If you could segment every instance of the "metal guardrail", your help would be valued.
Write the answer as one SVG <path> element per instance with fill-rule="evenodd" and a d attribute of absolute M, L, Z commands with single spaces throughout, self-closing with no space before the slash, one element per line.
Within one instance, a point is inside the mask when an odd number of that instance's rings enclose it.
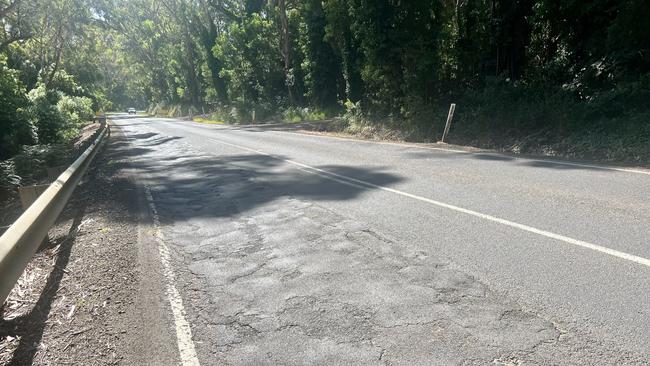
<path fill-rule="evenodd" d="M 75 160 L 73 164 L 58 177 L 39 197 L 7 230 L 0 238 L 0 307 L 3 303 L 35 253 L 51 227 L 55 222 L 95 155 L 108 129 L 108 125 L 104 122 L 103 127 L 91 145 Z"/>

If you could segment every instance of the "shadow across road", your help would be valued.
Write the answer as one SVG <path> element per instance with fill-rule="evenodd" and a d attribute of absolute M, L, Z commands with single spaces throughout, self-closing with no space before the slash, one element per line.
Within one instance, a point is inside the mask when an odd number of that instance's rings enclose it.
<path fill-rule="evenodd" d="M 245 212 L 283 197 L 301 198 L 310 201 L 329 201 L 352 200 L 373 187 L 353 183 L 338 176 L 352 177 L 377 185 L 390 185 L 403 179 L 375 168 L 371 169 L 336 165 L 323 165 L 315 168 L 326 173 L 290 166 L 280 158 L 257 154 L 244 154 L 219 157 L 181 158 L 169 158 L 153 161 L 142 161 L 134 163 L 139 171 L 147 171 L 147 176 L 143 180 L 151 189 L 164 218 L 171 221 L 196 217 L 226 217 Z"/>
<path fill-rule="evenodd" d="M 559 170 L 583 170 L 594 171 L 611 172 L 614 171 L 606 166 L 599 167 L 596 163 L 585 162 L 585 163 L 557 160 L 556 161 L 544 158 L 524 156 L 515 156 L 502 153 L 476 152 L 465 153 L 450 151 L 427 151 L 423 149 L 420 151 L 415 151 L 411 148 L 401 152 L 401 156 L 407 159 L 426 160 L 434 160 L 465 161 L 478 160 L 488 163 L 505 163 L 524 168 L 539 168 Z"/>
<path fill-rule="evenodd" d="M 387 172 L 381 167 L 361 167 L 341 165 L 318 165 L 313 169 L 298 167 L 287 162 L 285 156 L 256 154 L 217 155 L 191 149 L 186 144 L 177 142 L 180 138 L 160 136 L 155 133 L 140 133 L 127 136 L 132 143 L 127 144 L 124 136 L 115 136 L 107 152 L 114 168 L 127 169 L 137 175 L 137 182 L 150 188 L 163 219 L 168 221 L 185 220 L 196 217 L 227 217 L 243 213 L 284 197 L 298 198 L 310 201 L 333 201 L 352 200 L 367 191 L 374 190 L 373 186 L 361 184 L 341 177 L 349 177 L 367 182 L 373 185 L 389 186 L 405 179 Z"/>

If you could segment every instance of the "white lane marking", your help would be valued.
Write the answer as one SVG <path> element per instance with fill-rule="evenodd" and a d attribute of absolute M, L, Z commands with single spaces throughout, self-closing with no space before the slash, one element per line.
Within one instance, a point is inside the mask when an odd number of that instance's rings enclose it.
<path fill-rule="evenodd" d="M 161 260 L 163 272 L 166 282 L 166 293 L 171 306 L 175 325 L 177 343 L 182 365 L 185 366 L 199 366 L 199 362 L 197 356 L 194 344 L 192 340 L 191 328 L 186 318 L 186 314 L 180 294 L 175 285 L 175 276 L 171 267 L 169 250 L 165 242 L 164 236 L 161 230 L 161 226 L 159 216 L 153 198 L 151 191 L 149 186 L 145 186 L 145 194 L 147 202 L 151 211 L 155 230 L 155 237 L 157 242 Z"/>
<path fill-rule="evenodd" d="M 244 150 L 271 157 L 301 168 L 305 171 L 345 184 L 351 185 L 357 187 L 361 186 L 374 188 L 406 197 L 437 206 L 483 219 L 556 240 L 602 253 L 649 267 L 650 267 L 650 259 L 644 258 L 584 241 L 575 239 L 565 236 L 486 214 L 413 194 L 387 187 L 378 185 L 358 179 L 331 172 L 291 160 L 282 158 L 268 153 L 216 139 L 212 138 L 207 138 L 212 141 Z"/>
<path fill-rule="evenodd" d="M 308 133 L 296 131 L 291 132 L 285 131 L 272 131 L 273 133 L 290 134 L 295 134 L 320 138 L 326 138 L 365 143 L 385 145 L 436 151 L 456 153 L 467 154 L 477 154 L 501 156 L 505 156 L 510 157 L 516 160 L 534 162 L 563 165 L 601 170 L 606 170 L 623 172 L 637 174 L 650 175 L 650 170 L 645 170 L 602 165 L 598 165 L 556 160 L 546 159 L 539 159 L 513 156 L 490 152 L 480 151 L 476 152 L 442 147 L 435 147 L 396 142 L 366 140 L 339 136 L 335 136 L 313 133 Z M 215 130 L 222 129 L 226 129 L 230 126 L 225 126 L 203 125 L 197 122 L 192 122 L 193 126 L 202 128 Z"/>
<path fill-rule="evenodd" d="M 162 233 L 160 220 L 156 206 L 149 186 L 144 186 L 145 195 L 152 217 L 154 225 L 156 242 L 157 242 L 164 276 L 166 281 L 166 292 L 172 311 L 176 334 L 177 344 L 182 366 L 200 366 L 193 341 L 192 340 L 191 328 L 186 318 L 186 312 L 180 294 L 175 285 L 175 276 L 171 265 L 169 249 L 165 243 L 164 233 Z M 131 132 L 118 124 L 117 125 L 124 131 L 124 136 L 131 146 L 135 146 L 132 138 L 128 136 L 126 132 Z"/>

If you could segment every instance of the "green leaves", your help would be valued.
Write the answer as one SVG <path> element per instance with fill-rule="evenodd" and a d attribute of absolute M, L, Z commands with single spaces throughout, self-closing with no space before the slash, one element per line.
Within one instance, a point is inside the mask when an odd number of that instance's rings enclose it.
<path fill-rule="evenodd" d="M 19 79 L 19 72 L 7 67 L 5 60 L 0 57 L 0 160 L 4 159 L 18 152 L 21 145 L 34 143 L 36 139 L 35 128 L 32 123 L 31 116 L 29 112 L 30 103 L 25 94 L 25 87 Z"/>
<path fill-rule="evenodd" d="M 523 105 L 521 115 L 508 129 L 566 125 L 564 113 L 555 112 L 547 105 L 588 105 L 592 116 L 611 118 L 623 110 L 645 111 L 646 92 L 639 81 L 650 75 L 650 36 L 643 20 L 650 17 L 648 1 L 585 1 L 528 0 L 514 1 L 362 0 L 305 0 L 301 1 L 229 0 L 136 0 L 124 1 L 88 0 L 21 1 L 18 9 L 7 14 L 0 35 L 0 53 L 4 55 L 5 67 L 14 70 L 3 75 L 6 100 L 2 113 L 26 128 L 10 139 L 28 141 L 29 132 L 38 127 L 41 138 L 48 140 L 65 139 L 59 132 L 79 123 L 88 110 L 89 97 L 94 109 L 158 106 L 179 113 L 190 111 L 217 112 L 230 121 L 247 121 L 273 118 L 306 119 L 315 110 L 342 113 L 348 100 L 355 106 L 348 116 L 390 120 L 395 125 L 409 125 L 415 120 L 431 120 L 439 105 L 463 98 L 476 104 L 475 111 L 503 109 L 495 95 L 502 95 Z M 51 97 L 35 91 L 31 102 L 25 98 L 25 90 L 38 89 L 42 83 L 47 91 L 63 92 Z M 569 99 L 566 104 L 557 102 L 558 95 Z M 5 144 L 9 152 L 19 145 Z M 529 110 L 537 103 L 539 114 Z"/>

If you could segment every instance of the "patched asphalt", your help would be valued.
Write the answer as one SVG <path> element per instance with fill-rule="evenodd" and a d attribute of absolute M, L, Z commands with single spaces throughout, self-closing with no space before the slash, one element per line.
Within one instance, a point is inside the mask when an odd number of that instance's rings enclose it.
<path fill-rule="evenodd" d="M 285 159 L 301 162 L 327 172 L 483 210 L 494 215 L 602 243 L 617 237 L 616 249 L 647 257 L 647 228 L 641 224 L 648 216 L 648 203 L 639 199 L 648 192 L 647 179 L 596 170 L 551 168 L 496 158 L 471 158 L 394 146 L 376 145 L 270 131 L 209 128 L 178 121 L 134 118 L 115 121 L 126 137 L 120 147 L 126 170 L 138 184 L 150 186 L 168 246 L 172 249 L 181 295 L 185 304 L 199 358 L 202 364 L 252 365 L 265 364 L 532 364 L 643 364 L 648 362 L 648 269 L 501 226 L 427 206 L 364 186 L 344 184 L 286 164 Z M 215 142 L 211 138 L 271 154 L 260 154 Z M 608 224 L 607 235 L 596 235 Z M 611 182 L 612 190 L 602 193 Z"/>

